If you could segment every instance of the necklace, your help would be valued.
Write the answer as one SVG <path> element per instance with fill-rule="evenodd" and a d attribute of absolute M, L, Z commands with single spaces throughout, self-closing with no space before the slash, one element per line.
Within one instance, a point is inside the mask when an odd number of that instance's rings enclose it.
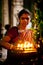
<path fill-rule="evenodd" d="M 19 33 L 21 33 L 25 31 L 26 30 L 18 30 Z"/>

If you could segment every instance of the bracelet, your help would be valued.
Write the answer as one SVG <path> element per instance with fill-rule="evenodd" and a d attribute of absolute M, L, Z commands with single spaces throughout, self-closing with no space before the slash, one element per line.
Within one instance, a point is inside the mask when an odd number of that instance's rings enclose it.
<path fill-rule="evenodd" d="M 14 48 L 13 47 L 13 45 L 11 43 L 10 49 Z"/>

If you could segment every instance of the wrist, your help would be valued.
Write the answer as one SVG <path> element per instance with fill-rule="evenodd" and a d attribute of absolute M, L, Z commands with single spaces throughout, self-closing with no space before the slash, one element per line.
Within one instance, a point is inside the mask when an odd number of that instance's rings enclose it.
<path fill-rule="evenodd" d="M 13 46 L 12 43 L 10 46 L 10 50 L 12 50 Z"/>

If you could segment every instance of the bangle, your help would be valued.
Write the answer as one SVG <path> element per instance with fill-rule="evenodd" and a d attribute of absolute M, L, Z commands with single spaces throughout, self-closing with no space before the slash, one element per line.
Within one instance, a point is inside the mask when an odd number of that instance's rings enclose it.
<path fill-rule="evenodd" d="M 10 49 L 14 48 L 13 47 L 13 45 L 11 43 Z"/>

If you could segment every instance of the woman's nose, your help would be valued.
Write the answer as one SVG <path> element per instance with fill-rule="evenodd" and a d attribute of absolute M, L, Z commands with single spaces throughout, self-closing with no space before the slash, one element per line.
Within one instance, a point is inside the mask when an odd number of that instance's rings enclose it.
<path fill-rule="evenodd" d="M 26 21 L 27 21 L 27 19 L 23 19 Z"/>

